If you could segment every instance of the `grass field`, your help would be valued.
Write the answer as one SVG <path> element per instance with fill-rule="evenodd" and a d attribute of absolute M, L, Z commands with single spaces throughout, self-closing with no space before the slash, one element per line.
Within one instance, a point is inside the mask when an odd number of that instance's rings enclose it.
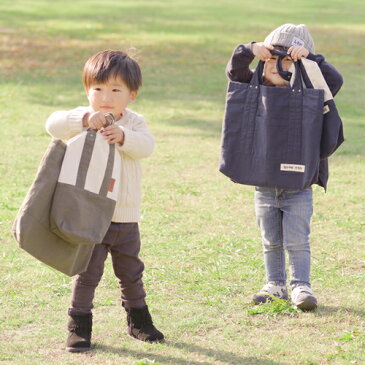
<path fill-rule="evenodd" d="M 252 1 L 237 0 L 91 1 L 1 0 L 0 5 L 0 127 L 0 208 L 0 364 L 163 364 L 184 365 L 207 364 L 289 365 L 310 364 L 365 364 L 365 189 L 364 106 L 365 84 L 365 4 L 362 0 Z M 87 103 L 79 77 L 84 63 L 92 53 L 109 48 L 133 49 L 143 69 L 144 84 L 138 99 L 131 107 L 146 116 L 157 143 L 153 156 L 144 161 L 144 194 L 142 231 L 143 247 L 141 256 L 146 264 L 144 279 L 150 308 L 156 325 L 167 337 L 166 344 L 150 345 L 131 340 L 126 334 L 125 314 L 120 306 L 118 286 L 109 261 L 95 299 L 93 340 L 94 349 L 86 354 L 71 354 L 64 351 L 71 278 L 48 268 L 20 249 L 11 234 L 12 221 L 34 177 L 39 161 L 50 139 L 44 128 L 45 119 L 53 110 L 68 109 Z M 254 307 L 249 298 L 263 284 L 265 276 L 260 236 L 255 220 L 252 187 L 235 185 L 217 171 L 226 85 L 225 66 L 236 44 L 263 39 L 275 27 L 287 22 L 307 24 L 315 40 L 317 53 L 322 53 L 344 76 L 345 84 L 336 99 L 345 127 L 346 142 L 330 160 L 330 179 L 327 193 L 318 187 L 314 187 L 315 207 L 311 238 L 313 260 L 312 285 L 320 303 L 315 313 L 300 313 L 288 303 L 274 303 L 270 306 Z"/>

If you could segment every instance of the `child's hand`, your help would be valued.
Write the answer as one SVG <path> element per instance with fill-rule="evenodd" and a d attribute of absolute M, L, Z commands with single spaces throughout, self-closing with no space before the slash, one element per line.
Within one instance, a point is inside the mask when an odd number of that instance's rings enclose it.
<path fill-rule="evenodd" d="M 294 61 L 297 61 L 301 59 L 302 57 L 306 58 L 309 54 L 309 52 L 305 47 L 301 46 L 292 46 L 288 49 L 287 53 L 291 56 Z"/>
<path fill-rule="evenodd" d="M 106 121 L 106 119 L 103 113 L 99 112 L 95 112 L 91 113 L 87 113 L 83 118 L 83 126 L 87 128 L 94 129 L 100 129 L 105 125 Z"/>
<path fill-rule="evenodd" d="M 101 130 L 100 132 L 107 141 L 109 144 L 113 144 L 118 143 L 123 144 L 124 142 L 124 133 L 123 129 L 119 126 L 115 124 L 113 124 Z"/>
<path fill-rule="evenodd" d="M 257 43 L 253 43 L 252 46 L 252 53 L 262 61 L 268 61 L 272 56 L 269 50 L 275 49 L 274 48 L 274 47 L 270 45 L 266 46 L 261 42 Z"/>

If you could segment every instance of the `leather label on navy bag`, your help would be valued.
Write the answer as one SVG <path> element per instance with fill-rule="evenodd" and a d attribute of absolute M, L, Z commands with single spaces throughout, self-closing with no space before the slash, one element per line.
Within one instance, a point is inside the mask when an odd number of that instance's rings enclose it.
<path fill-rule="evenodd" d="M 280 170 L 282 171 L 286 171 L 299 172 L 304 173 L 305 171 L 305 165 L 291 164 L 281 164 L 280 166 Z"/>

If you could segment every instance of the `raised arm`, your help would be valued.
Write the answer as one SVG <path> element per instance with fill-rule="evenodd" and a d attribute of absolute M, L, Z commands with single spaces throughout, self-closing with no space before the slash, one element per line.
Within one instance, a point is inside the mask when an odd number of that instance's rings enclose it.
<path fill-rule="evenodd" d="M 66 111 L 57 111 L 51 114 L 48 118 L 45 126 L 46 130 L 49 134 L 55 138 L 64 139 L 68 139 L 82 132 L 83 130 L 83 118 L 88 111 L 88 107 L 78 107 L 78 108 Z"/>
<path fill-rule="evenodd" d="M 252 62 L 255 56 L 252 52 L 251 48 L 253 43 L 249 43 L 244 45 L 238 45 L 235 49 L 226 67 L 226 74 L 228 78 L 232 81 L 241 82 L 250 82 L 252 77 L 253 72 L 249 68 L 250 63 Z"/>

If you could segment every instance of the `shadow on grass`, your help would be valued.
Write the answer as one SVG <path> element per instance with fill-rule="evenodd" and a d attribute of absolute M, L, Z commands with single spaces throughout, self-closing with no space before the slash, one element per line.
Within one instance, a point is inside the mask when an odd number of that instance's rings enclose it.
<path fill-rule="evenodd" d="M 354 315 L 356 315 L 362 318 L 365 318 L 365 310 L 351 308 L 339 306 L 334 306 L 320 305 L 315 313 L 316 313 L 316 315 L 320 317 L 331 316 L 335 315 L 339 313 L 348 313 Z"/>
<path fill-rule="evenodd" d="M 191 128 L 198 132 L 193 135 L 201 137 L 212 138 L 218 139 L 217 140 L 218 145 L 220 142 L 222 126 L 222 117 L 218 116 L 215 120 L 211 119 L 211 120 L 194 119 L 188 118 L 184 119 L 178 118 L 174 120 L 160 120 L 158 124 L 167 126 L 164 132 L 165 135 L 177 136 L 180 138 L 184 137 L 188 138 L 191 137 Z M 173 126 L 174 128 L 168 128 Z M 179 128 L 178 131 L 176 128 Z M 184 132 L 185 127 L 186 131 Z"/>
<path fill-rule="evenodd" d="M 142 353 L 138 351 L 128 350 L 105 345 L 97 344 L 96 345 L 93 351 L 98 351 L 118 354 L 121 355 L 129 355 L 139 359 L 143 358 L 160 363 L 164 363 L 178 365 L 196 365 L 204 363 L 205 364 L 216 364 L 218 361 L 225 364 L 260 365 L 281 365 L 282 363 L 270 360 L 259 359 L 254 357 L 245 357 L 239 356 L 231 352 L 210 349 L 195 345 L 186 343 L 174 342 L 167 341 L 159 346 L 166 346 L 178 349 L 197 356 L 205 356 L 211 358 L 208 360 L 201 360 L 195 361 L 190 359 L 173 356 L 157 354 L 150 352 L 144 352 Z"/>

